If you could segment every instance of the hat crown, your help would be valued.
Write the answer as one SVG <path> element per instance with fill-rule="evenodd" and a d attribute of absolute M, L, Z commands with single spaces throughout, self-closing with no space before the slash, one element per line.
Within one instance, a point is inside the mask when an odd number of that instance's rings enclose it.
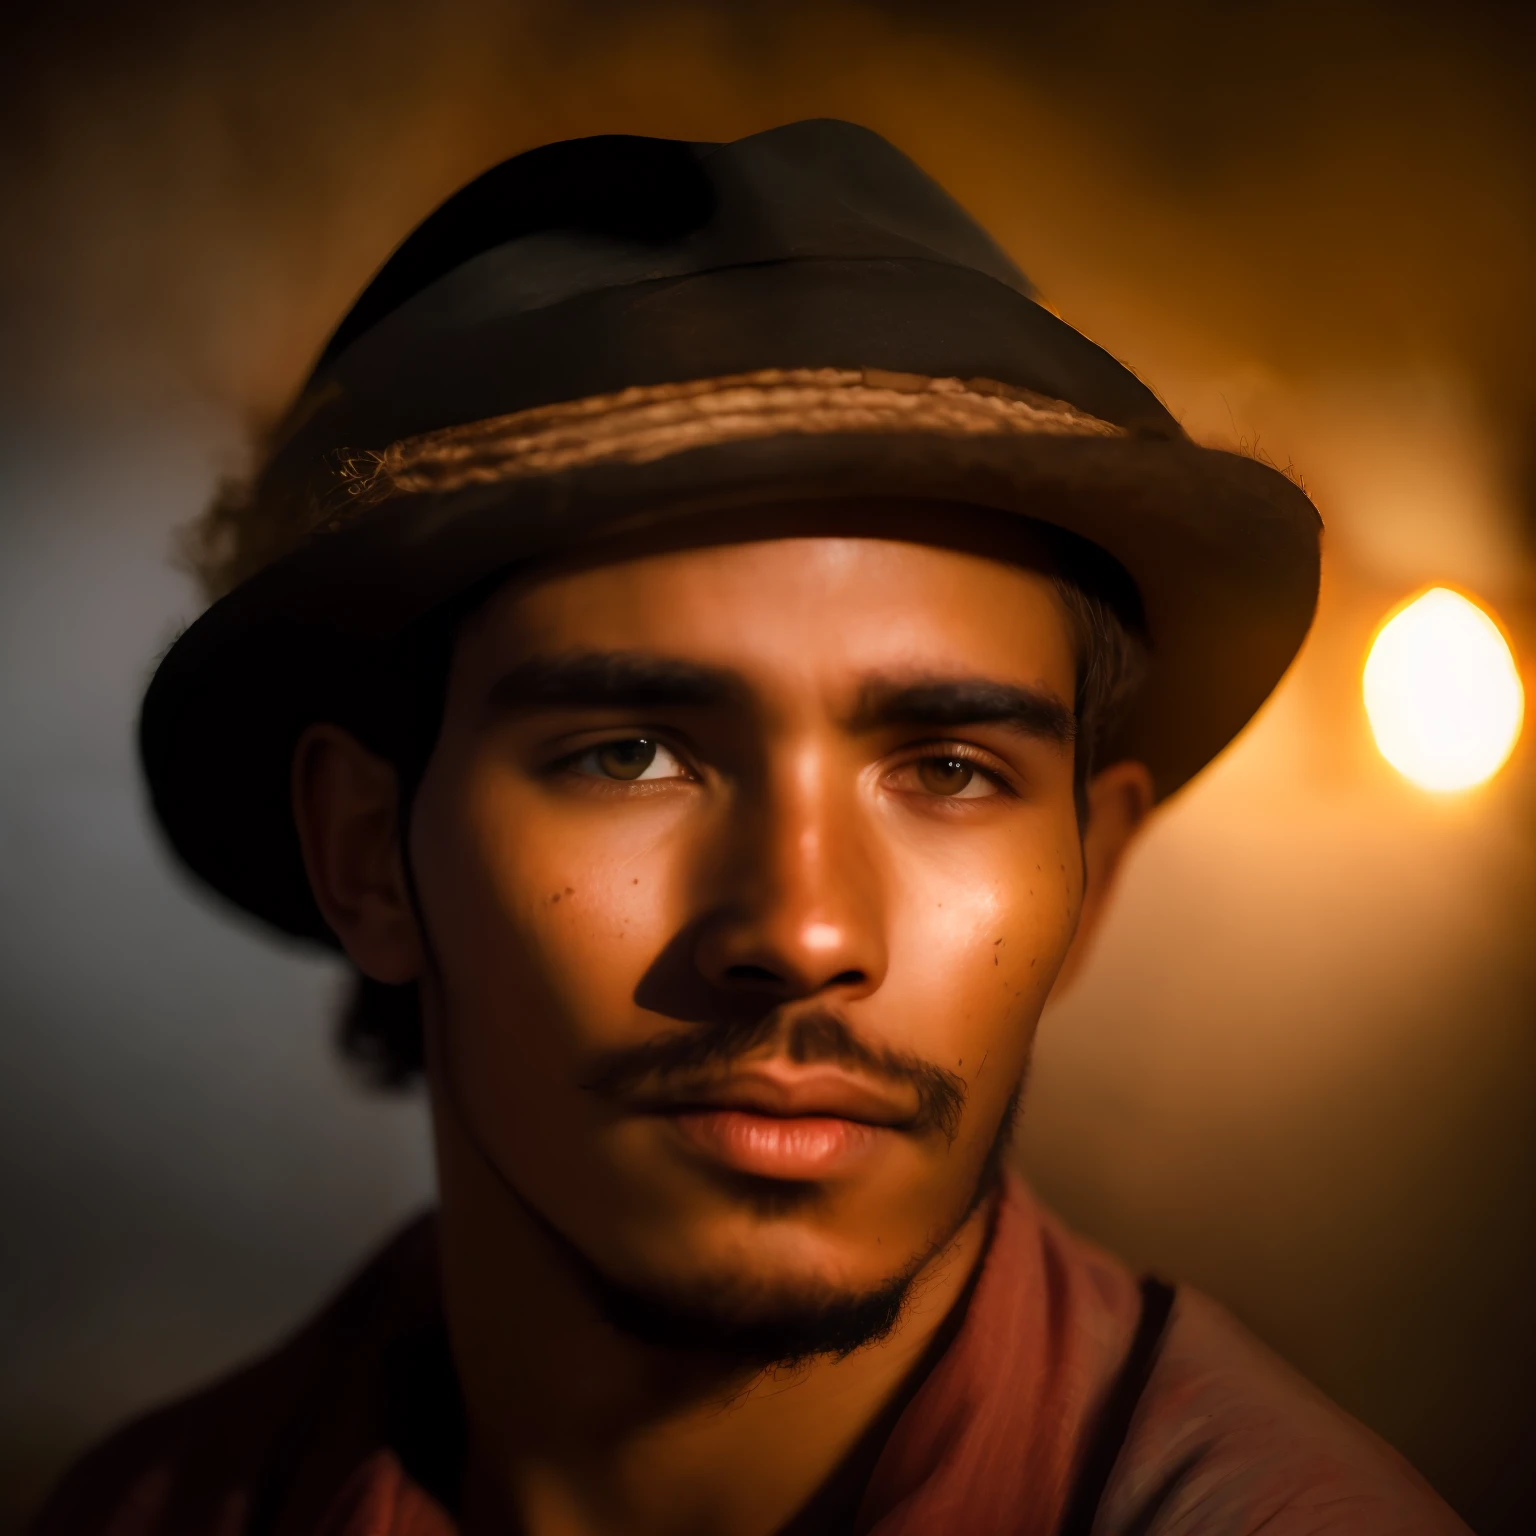
<path fill-rule="evenodd" d="M 1119 363 L 1035 301 L 1035 288 L 985 230 L 940 186 L 879 134 L 849 122 L 819 119 L 792 123 L 723 145 L 615 135 L 559 142 L 527 151 L 482 174 L 429 215 L 385 263 L 336 330 L 290 411 L 271 436 L 259 483 L 264 499 L 323 506 L 335 488 L 335 463 L 422 433 L 612 391 L 783 368 L 863 368 L 996 380 L 1055 399 L 1135 433 L 1177 437 L 1180 429 L 1152 392 Z"/>
<path fill-rule="evenodd" d="M 949 194 L 883 137 L 858 125 L 832 118 L 798 121 L 725 144 L 607 134 L 543 145 L 499 163 L 444 201 L 392 254 L 333 333 L 314 370 L 318 379 L 364 334 L 444 279 L 490 252 L 502 273 L 512 264 L 527 266 L 526 298 L 549 303 L 603 283 L 683 276 L 743 262 L 878 255 L 927 257 L 983 273 L 1032 298 L 1036 291 L 1018 267 Z M 572 245 L 589 257 L 571 268 Z"/>

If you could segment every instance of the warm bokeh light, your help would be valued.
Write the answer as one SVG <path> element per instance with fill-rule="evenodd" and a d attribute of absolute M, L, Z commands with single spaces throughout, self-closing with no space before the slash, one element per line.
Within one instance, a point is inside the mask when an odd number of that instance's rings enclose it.
<path fill-rule="evenodd" d="M 1400 609 L 1379 629 L 1363 670 L 1364 703 L 1378 748 L 1389 763 L 1412 782 L 1433 792 L 1462 790 L 1486 781 L 1505 763 L 1519 736 L 1523 719 L 1525 693 L 1510 649 L 1498 625 L 1470 599 L 1446 588 L 1432 588 Z"/>

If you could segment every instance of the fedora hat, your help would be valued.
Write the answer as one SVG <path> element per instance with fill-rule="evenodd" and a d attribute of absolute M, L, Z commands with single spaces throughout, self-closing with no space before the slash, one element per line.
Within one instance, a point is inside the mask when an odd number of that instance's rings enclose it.
<path fill-rule="evenodd" d="M 294 743 L 411 626 L 493 574 L 616 528 L 784 501 L 886 497 L 991 508 L 1052 525 L 1106 552 L 1134 585 L 1151 652 L 1147 674 L 1107 751 L 1147 763 L 1160 798 L 1180 786 L 1228 743 L 1270 693 L 1300 646 L 1316 608 L 1320 521 L 1293 481 L 1253 458 L 1196 446 L 1138 377 L 1047 309 L 1014 263 L 943 190 L 880 136 L 847 122 L 799 122 L 723 145 L 607 135 L 545 146 L 497 165 L 448 200 L 389 259 L 337 329 L 270 445 L 230 560 L 240 578 L 164 655 L 143 701 L 139 740 L 153 808 L 177 856 L 206 884 L 280 931 L 330 940 L 308 888 L 289 805 Z"/>

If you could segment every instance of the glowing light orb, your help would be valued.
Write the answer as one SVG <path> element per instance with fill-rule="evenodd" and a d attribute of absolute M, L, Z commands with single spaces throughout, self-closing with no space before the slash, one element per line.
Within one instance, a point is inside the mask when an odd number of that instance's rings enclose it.
<path fill-rule="evenodd" d="M 1433 588 L 1404 606 L 1381 627 L 1370 649 L 1363 675 L 1364 704 L 1377 745 L 1388 762 L 1419 787 L 1441 792 L 1467 789 L 1490 778 L 1504 764 L 1519 737 L 1524 714 L 1524 691 L 1511 651 L 1498 625 L 1472 601 L 1446 588 Z"/>

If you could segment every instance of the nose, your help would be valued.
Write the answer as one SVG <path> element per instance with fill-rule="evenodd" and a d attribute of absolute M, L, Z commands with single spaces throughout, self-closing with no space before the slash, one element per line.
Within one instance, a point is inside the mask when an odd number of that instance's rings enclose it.
<path fill-rule="evenodd" d="M 866 817 L 860 813 L 856 783 L 843 782 L 832 754 L 808 746 L 766 774 L 758 786 L 744 786 L 732 809 L 728 832 L 717 846 L 707 899 L 708 917 L 699 925 L 695 961 L 700 972 L 714 988 L 788 1002 L 834 991 L 849 997 L 874 992 L 884 980 L 887 964 L 884 901 Z"/>

